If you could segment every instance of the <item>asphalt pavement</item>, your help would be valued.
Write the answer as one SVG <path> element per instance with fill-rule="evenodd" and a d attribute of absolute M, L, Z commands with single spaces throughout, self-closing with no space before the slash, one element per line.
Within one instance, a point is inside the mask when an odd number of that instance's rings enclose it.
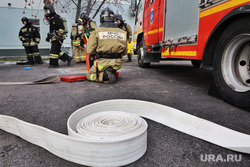
<path fill-rule="evenodd" d="M 243 133 L 250 134 L 250 113 L 225 102 L 221 99 L 207 95 L 212 81 L 212 69 L 208 68 L 193 68 L 189 61 L 171 61 L 151 64 L 150 68 L 139 68 L 135 58 L 132 63 L 126 63 L 126 58 L 118 80 L 115 84 L 106 84 L 87 81 L 70 83 L 65 82 L 61 82 L 57 84 L 35 85 L 20 85 L 0 86 L 0 114 L 14 117 L 52 130 L 63 134 L 67 134 L 67 130 L 66 123 L 69 116 L 78 109 L 86 105 L 105 100 L 114 99 L 135 99 L 158 103 L 178 109 L 182 111 Z M 247 167 L 250 163 L 250 155 L 234 152 L 199 139 L 193 137 L 167 127 L 153 121 L 146 119 L 149 125 L 148 130 L 148 147 L 147 151 L 143 157 L 134 163 L 127 165 L 127 167 L 171 167 L 178 166 L 182 167 L 187 166 L 232 166 Z M 0 167 L 80 167 L 81 165 L 66 161 L 52 154 L 46 150 L 30 143 L 16 136 L 0 130 Z M 86 75 L 87 71 L 85 63 L 77 64 L 73 61 L 71 66 L 67 66 L 65 62 L 60 62 L 60 67 L 55 69 L 48 68 L 48 60 L 43 65 L 29 66 L 31 70 L 23 70 L 28 65 L 17 65 L 15 63 L 0 63 L 0 82 L 10 82 L 33 81 L 56 74 L 60 76 L 66 76 L 80 74 Z M 227 156 L 233 156 L 234 160 L 225 161 L 221 161 L 220 156 L 225 160 Z M 213 156 L 218 159 L 205 160 L 205 156 Z"/>

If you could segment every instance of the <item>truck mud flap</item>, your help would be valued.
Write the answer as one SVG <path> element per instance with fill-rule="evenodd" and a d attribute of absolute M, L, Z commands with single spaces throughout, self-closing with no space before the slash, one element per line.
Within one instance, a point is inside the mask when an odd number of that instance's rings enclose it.
<path fill-rule="evenodd" d="M 154 51 L 150 52 L 147 52 L 144 58 L 144 63 L 155 62 L 159 62 L 161 58 L 161 51 Z"/>

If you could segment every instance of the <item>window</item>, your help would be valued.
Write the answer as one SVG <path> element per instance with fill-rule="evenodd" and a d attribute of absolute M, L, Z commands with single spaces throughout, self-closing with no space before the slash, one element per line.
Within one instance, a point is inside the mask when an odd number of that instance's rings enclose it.
<path fill-rule="evenodd" d="M 149 0 L 149 4 L 148 7 L 152 6 L 151 5 L 154 1 L 155 0 Z"/>
<path fill-rule="evenodd" d="M 138 13 L 139 13 L 143 10 L 144 0 L 141 0 L 139 3 L 138 9 Z"/>
<path fill-rule="evenodd" d="M 144 4 L 144 0 L 139 0 L 139 1 L 136 14 L 135 23 L 136 24 L 138 20 L 139 15 L 143 10 Z M 142 15 L 141 14 L 141 16 L 142 16 Z"/>

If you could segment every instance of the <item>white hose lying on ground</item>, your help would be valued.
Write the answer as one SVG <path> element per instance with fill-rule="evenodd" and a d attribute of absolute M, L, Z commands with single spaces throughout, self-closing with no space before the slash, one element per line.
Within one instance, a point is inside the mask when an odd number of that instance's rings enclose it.
<path fill-rule="evenodd" d="M 80 164 L 90 166 L 120 166 L 132 163 L 142 157 L 146 151 L 147 145 L 147 124 L 145 120 L 139 117 L 140 116 L 147 118 L 182 132 L 217 145 L 228 149 L 244 153 L 250 154 L 250 135 L 238 132 L 200 118 L 196 117 L 173 108 L 158 104 L 139 100 L 118 99 L 116 100 L 110 100 L 94 103 L 81 108 L 74 112 L 69 118 L 67 122 L 68 132 L 69 136 L 52 131 L 43 127 L 28 123 L 12 117 L 0 115 L 0 129 L 19 136 L 24 139 L 32 143 L 42 147 L 54 154 L 66 160 Z"/>
<path fill-rule="evenodd" d="M 52 75 L 54 76 L 50 76 L 39 80 L 33 81 L 16 82 L 0 82 L 0 86 L 16 85 L 27 85 L 42 84 L 55 84 L 60 82 L 60 79 L 58 75 Z"/>

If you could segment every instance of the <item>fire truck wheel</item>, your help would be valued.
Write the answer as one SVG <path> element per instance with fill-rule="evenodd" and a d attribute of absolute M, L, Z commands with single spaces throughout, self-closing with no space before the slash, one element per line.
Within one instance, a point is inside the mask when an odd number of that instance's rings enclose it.
<path fill-rule="evenodd" d="M 139 48 L 138 59 L 138 63 L 139 67 L 146 68 L 148 68 L 150 65 L 150 63 L 144 63 L 144 59 L 146 52 L 143 46 L 144 44 L 145 46 L 144 41 L 144 40 L 142 37 L 142 39 L 139 43 Z"/>
<path fill-rule="evenodd" d="M 194 68 L 200 68 L 201 64 L 201 61 L 199 60 L 191 60 L 191 62 Z"/>
<path fill-rule="evenodd" d="M 215 83 L 220 93 L 224 98 L 226 100 L 232 104 L 244 109 L 250 111 L 250 55 L 249 57 L 250 51 L 250 25 L 249 18 L 241 18 L 234 22 L 229 25 L 223 33 L 220 39 L 216 49 L 214 60 L 214 77 Z"/>

